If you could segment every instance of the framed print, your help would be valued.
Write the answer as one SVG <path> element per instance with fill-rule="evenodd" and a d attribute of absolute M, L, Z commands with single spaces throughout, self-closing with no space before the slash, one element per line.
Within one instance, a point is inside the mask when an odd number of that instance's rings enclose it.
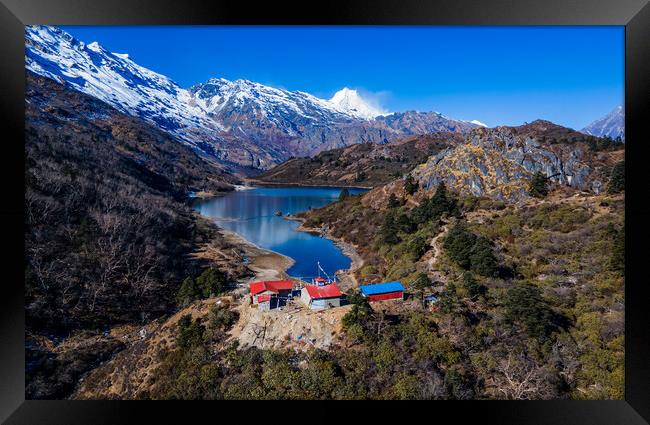
<path fill-rule="evenodd" d="M 23 2 L 3 0 L 1 9 L 5 200 L 3 206 L 6 245 L 2 329 L 3 352 L 0 417 L 8 423 L 74 423 L 193 422 L 224 407 L 213 404 L 178 404 L 178 400 L 229 401 L 404 400 L 437 402 L 431 411 L 495 423 L 648 424 L 648 311 L 643 258 L 647 251 L 646 152 L 650 7 L 643 1 L 611 2 L 381 2 L 372 7 L 356 2 L 318 5 L 316 13 L 294 3 L 256 5 L 227 2 Z M 304 404 L 291 403 L 290 415 Z"/>

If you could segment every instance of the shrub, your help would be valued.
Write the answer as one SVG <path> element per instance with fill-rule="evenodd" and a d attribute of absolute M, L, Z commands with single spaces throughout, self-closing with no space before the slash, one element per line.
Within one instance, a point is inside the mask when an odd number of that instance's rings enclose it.
<path fill-rule="evenodd" d="M 367 299 L 357 292 L 353 292 L 347 295 L 347 298 L 354 306 L 343 316 L 342 321 L 343 326 L 346 331 L 354 330 L 358 335 L 360 328 L 362 331 L 371 319 L 373 318 L 374 312 Z"/>
<path fill-rule="evenodd" d="M 216 329 L 222 330 L 226 330 L 230 329 L 237 319 L 237 313 L 225 307 L 218 305 L 216 305 L 211 308 L 209 315 L 208 322 L 209 327 Z"/>
<path fill-rule="evenodd" d="M 429 247 L 428 241 L 422 236 L 416 235 L 409 241 L 407 245 L 407 249 L 408 253 L 412 255 L 416 260 L 423 256 Z"/>
<path fill-rule="evenodd" d="M 624 274 L 625 270 L 625 229 L 624 227 L 617 231 L 614 236 L 614 240 L 612 245 L 611 256 L 609 262 L 609 269 L 613 271 L 617 271 Z"/>
<path fill-rule="evenodd" d="M 400 240 L 397 234 L 398 232 L 398 225 L 396 221 L 396 217 L 394 211 L 389 211 L 389 213 L 385 215 L 384 222 L 380 230 L 380 239 L 382 243 L 389 245 L 398 244 Z"/>
<path fill-rule="evenodd" d="M 398 199 L 394 193 L 390 193 L 392 194 L 389 196 L 388 204 L 388 208 L 396 208 L 400 206 L 401 206 L 401 202 Z"/>
<path fill-rule="evenodd" d="M 471 272 L 465 272 L 462 277 L 462 283 L 463 287 L 467 292 L 468 296 L 472 299 L 475 299 L 486 292 L 486 288 L 478 283 Z"/>

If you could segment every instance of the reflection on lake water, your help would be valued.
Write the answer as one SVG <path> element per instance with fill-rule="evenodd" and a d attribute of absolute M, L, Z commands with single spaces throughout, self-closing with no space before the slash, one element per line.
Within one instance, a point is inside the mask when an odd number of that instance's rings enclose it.
<path fill-rule="evenodd" d="M 292 277 L 311 277 L 317 275 L 317 261 L 330 276 L 337 270 L 350 268 L 351 262 L 332 241 L 309 233 L 297 231 L 298 223 L 275 215 L 279 210 L 283 215 L 293 214 L 326 205 L 338 199 L 341 188 L 305 187 L 293 188 L 258 188 L 232 192 L 222 197 L 196 201 L 193 207 L 203 215 L 211 218 L 221 227 L 235 232 L 256 245 L 282 254 L 294 259 L 296 263 L 286 272 Z M 349 189 L 351 194 L 362 193 L 364 189 Z"/>

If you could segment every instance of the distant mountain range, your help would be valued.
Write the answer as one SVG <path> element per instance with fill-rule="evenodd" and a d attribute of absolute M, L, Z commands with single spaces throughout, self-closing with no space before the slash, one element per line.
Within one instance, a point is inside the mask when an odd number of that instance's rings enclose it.
<path fill-rule="evenodd" d="M 622 106 L 618 106 L 605 116 L 596 120 L 581 130 L 583 133 L 603 137 L 607 136 L 613 139 L 620 137 L 624 140 L 625 138 L 625 114 Z"/>
<path fill-rule="evenodd" d="M 384 143 L 401 137 L 440 131 L 464 133 L 483 124 L 447 118 L 440 113 L 411 111 L 390 114 L 373 106 L 363 99 L 357 91 L 345 87 L 328 100 L 321 99 L 304 92 L 280 89 L 245 80 L 231 81 L 217 77 L 189 88 L 183 88 L 167 77 L 139 65 L 124 54 L 110 52 L 96 42 L 85 44 L 58 28 L 47 26 L 27 26 L 26 31 L 26 66 L 28 70 L 100 99 L 120 111 L 146 120 L 205 154 L 227 164 L 238 166 L 266 169 L 293 156 L 312 155 L 321 151 L 365 142 Z"/>
<path fill-rule="evenodd" d="M 559 187 L 565 187 L 598 194 L 604 190 L 614 164 L 622 159 L 625 144 L 583 133 L 542 119 L 524 125 L 512 127 L 476 128 L 466 134 L 438 132 L 433 134 L 413 136 L 383 144 L 362 144 L 322 152 L 310 158 L 295 158 L 277 166 L 258 176 L 255 180 L 270 184 L 341 185 L 375 187 L 387 185 L 377 191 L 381 194 L 370 196 L 379 205 L 386 204 L 390 192 L 402 196 L 403 176 L 410 174 L 425 191 L 433 191 L 442 181 L 453 191 L 466 195 L 483 196 L 508 201 L 516 201 L 527 198 L 528 183 L 534 174 L 539 171 Z"/>
<path fill-rule="evenodd" d="M 293 184 L 297 182 L 308 185 L 330 185 L 374 187 L 388 183 L 412 171 L 414 167 L 427 161 L 429 157 L 438 153 L 444 149 L 463 143 L 465 136 L 460 133 L 439 133 L 411 136 L 384 144 L 365 143 L 321 152 L 310 158 L 293 158 L 257 176 L 255 180 L 267 184 Z"/>

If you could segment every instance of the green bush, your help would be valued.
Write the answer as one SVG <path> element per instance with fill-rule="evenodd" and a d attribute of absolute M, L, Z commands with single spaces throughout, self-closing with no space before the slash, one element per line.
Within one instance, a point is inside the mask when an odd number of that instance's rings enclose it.
<path fill-rule="evenodd" d="M 201 292 L 202 298 L 207 298 L 213 295 L 217 295 L 223 293 L 227 288 L 227 279 L 225 274 L 221 271 L 213 267 L 209 267 L 196 279 L 196 283 Z"/>
<path fill-rule="evenodd" d="M 625 271 L 625 229 L 624 227 L 619 230 L 615 231 L 614 240 L 611 248 L 611 256 L 609 262 L 609 270 L 621 272 L 623 275 Z"/>
<path fill-rule="evenodd" d="M 461 267 L 465 269 L 469 269 L 471 265 L 470 259 L 472 252 L 472 248 L 476 240 L 476 235 L 468 231 L 462 222 L 458 221 L 449 231 L 444 241 L 443 246 L 449 258 Z"/>
<path fill-rule="evenodd" d="M 542 173 L 538 171 L 533 176 L 529 184 L 528 192 L 530 196 L 539 198 L 543 198 L 547 196 L 549 190 L 548 187 L 548 177 Z"/>
<path fill-rule="evenodd" d="M 187 315 L 182 316 L 178 323 L 178 329 L 177 342 L 179 347 L 184 350 L 201 345 L 203 343 L 203 339 L 205 328 L 198 319 L 193 321 L 191 315 L 187 313 Z"/>
<path fill-rule="evenodd" d="M 343 316 L 342 321 L 343 326 L 346 331 L 354 331 L 358 337 L 359 330 L 363 330 L 365 327 L 374 316 L 374 312 L 367 299 L 357 292 L 352 292 L 347 295 L 348 301 L 353 304 L 352 308 Z"/>
<path fill-rule="evenodd" d="M 498 271 L 498 264 L 495 255 L 494 255 L 490 241 L 486 238 L 481 236 L 476 238 L 476 240 L 470 251 L 470 269 L 481 275 L 491 277 L 496 275 Z"/>
<path fill-rule="evenodd" d="M 187 277 L 183 282 L 176 296 L 176 301 L 178 306 L 182 308 L 188 305 L 193 301 L 200 298 L 202 294 L 201 290 L 196 283 L 191 277 Z"/>
<path fill-rule="evenodd" d="M 407 250 L 410 255 L 416 260 L 420 258 L 428 250 L 429 246 L 427 239 L 420 235 L 415 235 L 407 244 Z"/>
<path fill-rule="evenodd" d="M 609 194 L 619 193 L 625 190 L 625 161 L 619 161 L 613 168 L 607 190 Z"/>
<path fill-rule="evenodd" d="M 486 288 L 477 282 L 474 276 L 471 272 L 465 272 L 462 277 L 462 285 L 471 299 L 475 299 L 481 295 L 485 294 Z"/>
<path fill-rule="evenodd" d="M 211 328 L 220 330 L 224 331 L 230 329 L 234 324 L 237 320 L 238 316 L 235 312 L 225 307 L 218 305 L 214 305 L 210 310 L 208 318 L 208 326 Z"/>
<path fill-rule="evenodd" d="M 554 331 L 558 329 L 556 315 L 543 297 L 539 288 L 527 282 L 521 282 L 516 284 L 507 291 L 504 303 L 506 320 L 512 325 L 522 324 L 531 337 L 536 338 L 542 343 L 546 341 Z"/>
<path fill-rule="evenodd" d="M 412 174 L 408 174 L 405 179 L 405 183 L 404 188 L 407 194 L 412 195 L 418 190 L 418 183 L 414 181 Z"/>

